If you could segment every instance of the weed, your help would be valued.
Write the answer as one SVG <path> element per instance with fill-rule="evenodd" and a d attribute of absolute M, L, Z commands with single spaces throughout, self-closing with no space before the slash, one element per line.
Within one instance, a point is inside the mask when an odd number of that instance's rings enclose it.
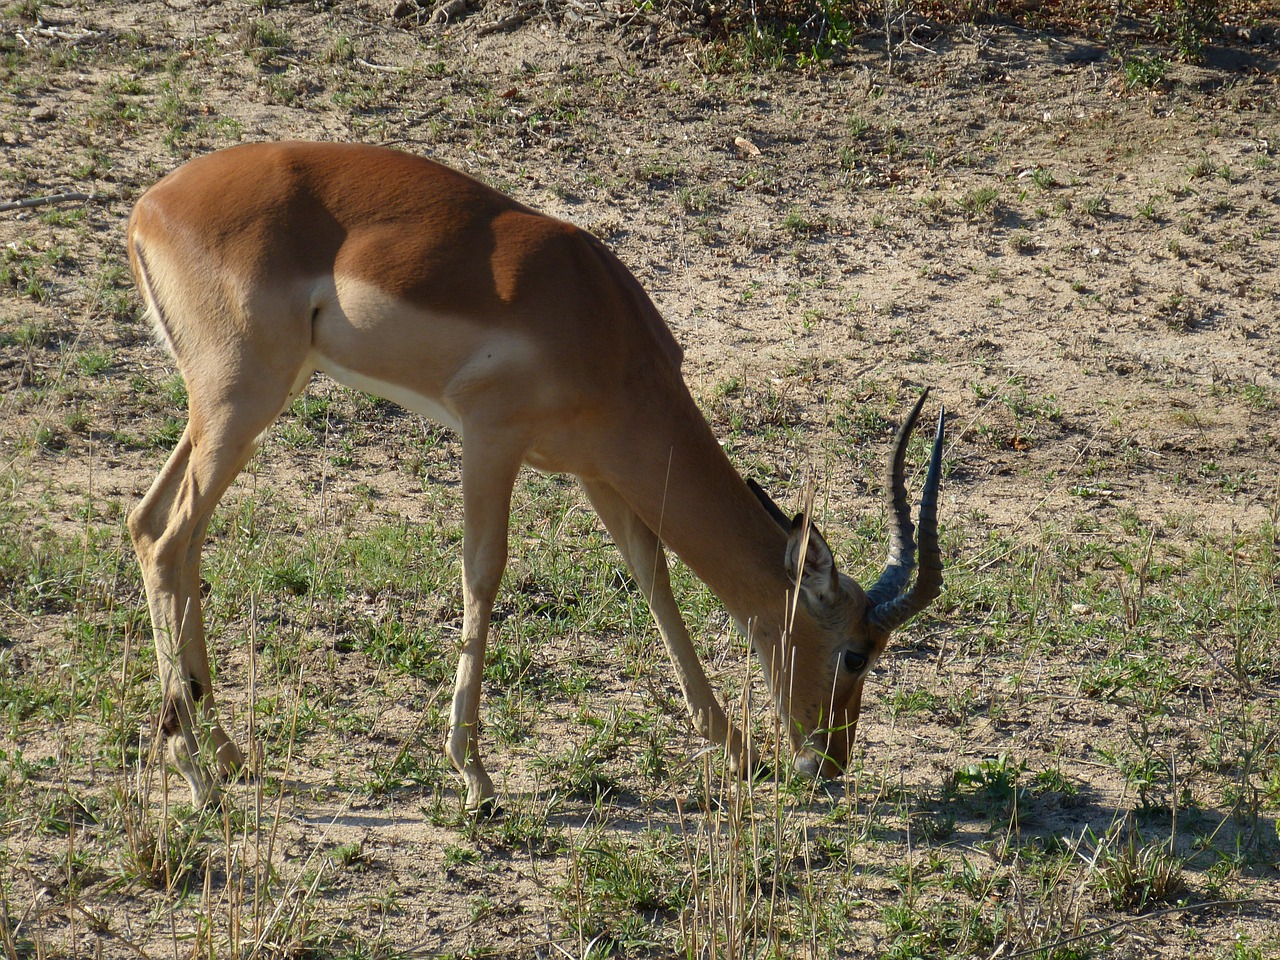
<path fill-rule="evenodd" d="M 1032 179 L 1036 186 L 1042 190 L 1049 190 L 1057 186 L 1057 182 L 1056 178 L 1052 172 L 1044 168 L 1037 167 L 1032 174 Z"/>
<path fill-rule="evenodd" d="M 473 864 L 480 860 L 480 851 L 474 847 L 451 844 L 445 847 L 444 854 L 444 864 L 447 870 L 453 871 L 462 866 Z"/>
<path fill-rule="evenodd" d="M 826 229 L 825 219 L 820 216 L 814 217 L 797 207 L 793 207 L 788 212 L 782 224 L 782 229 L 794 236 L 800 237 L 813 235 L 822 232 Z"/>
<path fill-rule="evenodd" d="M 1138 55 L 1123 59 L 1122 68 L 1126 87 L 1130 89 L 1140 87 L 1150 89 L 1158 87 L 1163 83 L 1169 67 L 1168 62 L 1157 55 L 1145 56 Z"/>
<path fill-rule="evenodd" d="M 608 771 L 605 764 L 616 755 L 620 746 L 611 730 L 597 729 L 583 742 L 575 743 L 559 755 L 535 759 L 534 765 L 552 779 L 554 784 L 569 797 L 594 803 L 610 795 L 618 786 L 616 779 Z"/>
<path fill-rule="evenodd" d="M 971 791 L 972 799 L 979 808 L 996 818 L 1005 819 L 1017 816 L 1020 803 L 1026 795 L 1026 789 L 1018 785 L 1020 780 L 1026 772 L 1027 766 L 1025 761 L 1013 762 L 1008 754 L 1001 753 L 998 757 L 968 764 L 955 771 L 952 778 L 956 789 L 962 792 Z"/>
<path fill-rule="evenodd" d="M 677 194 L 677 201 L 686 213 L 697 214 L 705 213 L 716 208 L 717 204 L 711 192 L 703 187 L 697 189 L 685 187 L 680 189 Z"/>
<path fill-rule="evenodd" d="M 1029 255 L 1035 253 L 1039 248 L 1039 244 L 1033 235 L 1023 229 L 1012 233 L 1009 238 L 1009 247 L 1016 253 L 1023 255 Z"/>
<path fill-rule="evenodd" d="M 6 8 L 5 12 L 26 23 L 33 24 L 42 22 L 43 0 L 18 0 Z"/>
<path fill-rule="evenodd" d="M 438 639 L 434 634 L 408 628 L 397 618 L 363 622 L 359 627 L 361 635 L 358 641 L 349 640 L 342 643 L 343 647 L 353 648 L 358 644 L 359 648 L 376 660 L 429 682 L 444 682 L 451 675 L 447 659 Z M 306 581 L 300 582 L 305 593 Z"/>
<path fill-rule="evenodd" d="M 1086 198 L 1082 205 L 1082 209 L 1091 216 L 1098 218 L 1107 216 L 1110 212 L 1110 201 L 1104 193 Z"/>
<path fill-rule="evenodd" d="M 993 217 L 997 208 L 999 199 L 999 191 L 994 187 L 981 187 L 964 194 L 958 201 L 960 207 L 970 219 L 989 218 Z"/>
<path fill-rule="evenodd" d="M 1188 176 L 1192 179 L 1201 179 L 1213 175 L 1215 169 L 1213 161 L 1207 153 L 1202 153 L 1193 163 L 1188 169 Z"/>
<path fill-rule="evenodd" d="M 1093 881 L 1097 889 L 1106 896 L 1117 909 L 1142 912 L 1156 905 L 1174 902 L 1187 888 L 1183 869 L 1184 861 L 1172 853 L 1165 842 L 1144 843 L 1136 831 L 1131 831 L 1123 841 L 1101 844 L 1095 855 Z"/>
<path fill-rule="evenodd" d="M 561 893 L 572 925 L 582 940 L 606 944 L 614 951 L 633 953 L 640 950 L 651 950 L 662 943 L 658 931 L 649 919 L 654 916 L 673 915 L 688 903 L 691 893 L 690 878 L 683 869 L 678 848 L 670 837 L 650 832 L 641 835 L 635 846 L 603 836 L 594 836 L 589 844 L 575 849 L 569 877 Z"/>
<path fill-rule="evenodd" d="M 240 31 L 240 46 L 243 53 L 259 68 L 265 67 L 291 45 L 288 33 L 268 18 L 260 17 L 245 22 Z"/>
<path fill-rule="evenodd" d="M 1156 30 L 1168 38 L 1179 58 L 1187 62 L 1198 62 L 1202 57 L 1205 44 L 1218 26 L 1223 0 L 1174 0 L 1172 15 L 1156 15 Z"/>
<path fill-rule="evenodd" d="M 818 0 L 818 16 L 805 21 L 802 26 L 793 22 L 787 25 L 785 36 L 789 48 L 797 51 L 797 63 L 802 66 L 816 64 L 829 59 L 838 51 L 847 47 L 861 31 L 861 23 L 854 6 L 840 0 Z"/>
<path fill-rule="evenodd" d="M 353 60 L 356 55 L 355 43 L 350 36 L 343 34 L 334 37 L 323 57 L 327 62 L 338 65 L 345 64 Z"/>

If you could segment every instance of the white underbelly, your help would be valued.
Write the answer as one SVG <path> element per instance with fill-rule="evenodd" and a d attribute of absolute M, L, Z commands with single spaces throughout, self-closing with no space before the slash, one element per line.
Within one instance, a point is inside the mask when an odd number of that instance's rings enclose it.
<path fill-rule="evenodd" d="M 453 430 L 461 436 L 462 426 L 460 418 L 436 399 L 391 382 L 383 381 L 346 368 L 327 357 L 316 356 L 316 368 L 330 376 L 344 386 L 386 399 L 408 410 L 431 419 Z"/>

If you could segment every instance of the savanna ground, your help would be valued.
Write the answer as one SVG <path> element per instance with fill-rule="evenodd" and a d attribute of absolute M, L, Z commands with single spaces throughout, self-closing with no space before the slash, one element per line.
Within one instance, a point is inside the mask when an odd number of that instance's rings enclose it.
<path fill-rule="evenodd" d="M 1280 192 L 1276 14 L 1263 4 L 1224 6 L 1217 30 L 1185 20 L 1190 6 L 1024 5 L 1017 21 L 944 16 L 947 5 L 878 8 L 868 29 L 828 5 L 783 24 L 680 5 L 485 3 L 444 18 L 389 3 L 19 2 L 0 12 L 0 200 L 78 191 L 93 197 L 0 214 L 0 956 L 481 956 L 1268 958 L 1280 956 L 1280 615 L 1277 611 Z M 435 156 L 603 237 L 639 276 L 686 348 L 687 379 L 733 458 L 790 509 L 815 482 L 821 523 L 848 570 L 866 580 L 884 560 L 882 468 L 894 424 L 923 384 L 951 411 L 941 510 L 948 588 L 932 610 L 905 628 L 871 680 L 850 776 L 827 785 L 790 777 L 785 757 L 756 782 L 738 786 L 691 731 L 644 605 L 578 490 L 562 477 L 522 476 L 486 684 L 484 741 L 506 813 L 479 823 L 466 816 L 440 749 L 460 624 L 458 442 L 447 430 L 321 381 L 282 418 L 220 509 L 206 552 L 207 612 L 223 714 L 257 773 L 214 812 L 191 813 L 185 786 L 155 759 L 158 688 L 145 604 L 123 521 L 182 432 L 184 385 L 142 320 L 126 269 L 122 230 L 132 199 L 181 160 L 243 139 L 364 139 Z M 678 567 L 678 589 L 716 685 L 772 755 L 777 735 L 744 646 L 712 597 Z"/>

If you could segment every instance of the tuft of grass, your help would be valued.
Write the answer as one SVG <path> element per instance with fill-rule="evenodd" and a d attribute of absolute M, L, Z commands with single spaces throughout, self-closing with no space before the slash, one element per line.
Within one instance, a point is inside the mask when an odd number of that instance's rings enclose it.
<path fill-rule="evenodd" d="M 109 351 L 101 350 L 91 350 L 77 355 L 76 363 L 81 373 L 86 376 L 93 377 L 101 376 L 111 370 L 113 363 L 112 355 Z"/>
<path fill-rule="evenodd" d="M 259 68 L 269 67 L 272 61 L 291 46 L 291 39 L 286 29 L 278 25 L 272 19 L 265 17 L 257 17 L 244 23 L 240 31 L 240 49 Z"/>
<path fill-rule="evenodd" d="M 1027 771 L 1026 761 L 1013 761 L 1006 752 L 997 757 L 967 764 L 956 770 L 953 776 L 954 789 L 959 794 L 969 797 L 985 815 L 1005 821 L 1017 817 L 1020 803 L 1028 795 L 1026 787 L 1019 785 Z"/>
<path fill-rule="evenodd" d="M 1088 197 L 1082 202 L 1081 207 L 1086 213 L 1095 218 L 1101 218 L 1110 214 L 1110 204 L 1109 200 L 1105 194 L 1100 194 Z"/>
<path fill-rule="evenodd" d="M 781 225 L 783 230 L 795 237 L 807 237 L 824 232 L 827 228 L 827 221 L 821 216 L 814 216 L 798 207 L 792 207 L 787 213 Z"/>
<path fill-rule="evenodd" d="M 1206 153 L 1201 153 L 1197 159 L 1190 165 L 1187 172 L 1189 176 L 1192 180 L 1206 178 L 1213 175 L 1215 171 L 1215 165 L 1211 157 Z"/>
<path fill-rule="evenodd" d="M 1104 845 L 1096 852 L 1093 883 L 1116 909 L 1140 913 L 1157 905 L 1173 903 L 1187 890 L 1184 868 L 1185 861 L 1171 852 L 1166 841 L 1144 843 L 1135 831 L 1116 845 Z"/>
<path fill-rule="evenodd" d="M 959 199 L 958 204 L 961 210 L 971 219 L 989 219 L 994 217 L 998 206 L 999 192 L 996 187 L 980 187 L 966 193 Z"/>
<path fill-rule="evenodd" d="M 1121 67 L 1124 77 L 1125 86 L 1130 89 L 1139 88 L 1154 89 L 1162 85 L 1169 68 L 1169 62 L 1157 54 L 1148 56 L 1136 55 L 1123 59 Z"/>
<path fill-rule="evenodd" d="M 1036 186 L 1042 190 L 1048 190 L 1052 189 L 1058 185 L 1056 177 L 1051 171 L 1041 167 L 1037 167 L 1032 174 L 1032 179 Z"/>

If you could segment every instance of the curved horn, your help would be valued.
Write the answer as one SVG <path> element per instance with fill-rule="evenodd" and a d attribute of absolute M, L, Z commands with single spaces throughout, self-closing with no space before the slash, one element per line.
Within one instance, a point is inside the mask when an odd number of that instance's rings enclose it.
<path fill-rule="evenodd" d="M 874 609 L 897 597 L 908 584 L 915 562 L 914 526 L 911 519 L 904 478 L 905 458 L 909 437 L 930 390 L 926 387 L 898 431 L 889 465 L 887 480 L 890 532 L 889 558 L 883 571 L 877 581 L 867 592 L 869 609 Z"/>
<path fill-rule="evenodd" d="M 925 484 L 922 491 L 919 518 L 919 547 L 921 556 L 920 569 L 915 585 L 906 594 L 887 600 L 872 607 L 867 614 L 868 620 L 886 632 L 890 632 L 927 607 L 941 593 L 943 564 L 938 542 L 937 521 L 937 504 L 944 440 L 945 406 L 940 411 Z"/>

